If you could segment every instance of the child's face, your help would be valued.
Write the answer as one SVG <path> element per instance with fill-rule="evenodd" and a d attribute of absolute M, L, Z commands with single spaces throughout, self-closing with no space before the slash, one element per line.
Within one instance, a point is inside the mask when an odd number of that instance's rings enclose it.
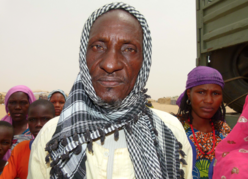
<path fill-rule="evenodd" d="M 32 134 L 33 134 L 35 138 L 39 132 L 46 122 L 50 120 L 50 119 L 54 117 L 54 116 L 51 111 L 47 106 L 41 105 L 37 105 L 39 106 L 32 107 L 29 112 L 28 115 L 28 119 L 29 129 Z"/>
<path fill-rule="evenodd" d="M 11 128 L 3 126 L 0 126 L 0 159 L 2 159 L 6 152 L 11 148 L 13 135 L 13 130 Z"/>

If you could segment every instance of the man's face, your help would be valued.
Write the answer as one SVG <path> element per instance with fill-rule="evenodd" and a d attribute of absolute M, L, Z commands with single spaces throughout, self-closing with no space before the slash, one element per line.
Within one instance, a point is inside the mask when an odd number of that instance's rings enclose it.
<path fill-rule="evenodd" d="M 128 13 L 122 10 L 112 10 L 103 15 L 96 20 L 93 25 L 90 32 L 86 59 L 90 74 L 92 78 L 92 83 L 97 95 L 105 102 L 111 104 L 122 100 L 130 93 L 134 86 L 140 69 L 142 65 L 143 59 L 142 44 L 143 36 L 141 27 L 137 19 Z"/>
<path fill-rule="evenodd" d="M 30 109 L 28 115 L 28 119 L 29 129 L 32 134 L 35 138 L 41 129 L 45 124 L 48 121 L 52 118 L 54 117 L 54 116 L 51 109 L 47 106 L 43 105 L 37 105 L 39 106 L 35 106 Z"/>

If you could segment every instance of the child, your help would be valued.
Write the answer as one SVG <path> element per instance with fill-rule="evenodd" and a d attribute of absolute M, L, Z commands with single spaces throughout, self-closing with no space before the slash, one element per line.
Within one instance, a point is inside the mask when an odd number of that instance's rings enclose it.
<path fill-rule="evenodd" d="M 13 136 L 14 134 L 13 126 L 9 123 L 4 121 L 0 121 L 0 174 L 1 174 L 6 163 L 6 162 L 3 158 L 6 152 L 11 148 Z"/>
<path fill-rule="evenodd" d="M 31 148 L 31 147 L 33 140 L 29 140 L 31 141 L 24 141 L 20 143 L 14 148 L 8 161 L 0 177 L 0 179 L 6 179 L 23 178 L 27 178 L 28 170 L 28 164 Z M 40 130 L 45 124 L 48 121 L 52 118 L 55 117 L 55 110 L 53 104 L 49 101 L 41 99 L 34 102 L 29 106 L 28 113 L 28 119 L 29 129 L 31 133 L 34 137 L 36 137 Z"/>

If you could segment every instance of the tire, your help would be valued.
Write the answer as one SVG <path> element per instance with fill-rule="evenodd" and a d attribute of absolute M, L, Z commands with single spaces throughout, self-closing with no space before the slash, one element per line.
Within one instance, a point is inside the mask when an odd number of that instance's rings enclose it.
<path fill-rule="evenodd" d="M 229 47 L 211 52 L 210 57 L 210 61 L 209 66 L 214 68 L 216 69 L 222 74 L 224 81 L 235 77 L 242 76 L 248 77 L 248 43 L 244 43 L 246 44 L 241 44 Z M 240 97 L 248 92 L 248 80 L 246 79 L 237 79 L 225 83 L 225 88 L 224 86 L 223 94 L 224 102 L 227 104 Z M 228 106 L 240 113 L 242 112 L 243 107 L 245 100 L 246 95 L 231 104 Z"/>

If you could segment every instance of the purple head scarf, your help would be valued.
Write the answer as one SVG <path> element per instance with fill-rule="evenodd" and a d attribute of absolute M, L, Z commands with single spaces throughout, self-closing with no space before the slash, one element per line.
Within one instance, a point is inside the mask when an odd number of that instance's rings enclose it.
<path fill-rule="evenodd" d="M 28 86 L 21 85 L 17 85 L 19 86 L 15 86 L 10 89 L 7 93 L 5 97 L 5 109 L 6 113 L 10 112 L 8 110 L 7 104 L 8 106 L 8 101 L 11 95 L 16 92 L 23 92 L 27 94 L 29 98 L 29 102 L 30 104 L 36 100 L 34 95 L 30 88 L 26 87 Z M 8 122 L 11 124 L 12 124 L 12 120 L 11 116 L 9 116 L 7 115 L 0 120 Z"/>
<path fill-rule="evenodd" d="M 193 87 L 205 84 L 216 84 L 222 87 L 223 90 L 224 86 L 224 82 L 221 74 L 215 69 L 210 67 L 204 66 L 197 66 L 199 67 L 195 67 L 190 73 L 189 71 L 188 78 L 186 84 L 186 89 L 179 97 L 176 103 L 179 107 L 182 99 L 187 89 L 189 89 Z"/>

